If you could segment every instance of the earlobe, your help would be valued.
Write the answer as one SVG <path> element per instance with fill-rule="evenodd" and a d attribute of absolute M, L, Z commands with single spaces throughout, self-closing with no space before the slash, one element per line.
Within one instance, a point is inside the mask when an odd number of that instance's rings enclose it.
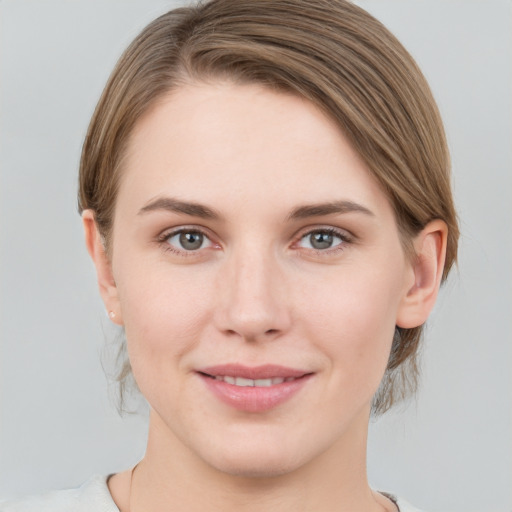
<path fill-rule="evenodd" d="M 111 263 L 106 251 L 103 241 L 96 224 L 94 213 L 91 209 L 83 210 L 82 217 L 86 246 L 96 268 L 97 279 L 100 293 L 111 320 L 118 325 L 123 325 L 119 302 L 117 287 L 113 276 Z"/>
<path fill-rule="evenodd" d="M 413 277 L 406 287 L 399 308 L 396 325 L 403 328 L 411 328 L 420 326 L 425 322 L 434 306 L 438 294 L 444 267 L 448 229 L 445 221 L 435 220 L 427 224 L 414 240 L 415 259 L 411 264 Z"/>

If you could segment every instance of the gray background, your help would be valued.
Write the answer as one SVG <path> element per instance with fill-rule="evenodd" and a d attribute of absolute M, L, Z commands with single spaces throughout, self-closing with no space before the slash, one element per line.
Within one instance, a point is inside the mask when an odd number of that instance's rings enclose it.
<path fill-rule="evenodd" d="M 5 0 L 0 3 L 1 84 L 0 105 L 0 241 L 0 341 L 0 494 L 4 496 L 78 485 L 94 473 L 115 472 L 135 463 L 144 451 L 146 423 L 143 414 L 120 418 L 114 409 L 100 361 L 106 340 L 113 337 L 96 290 L 93 268 L 86 255 L 75 198 L 77 168 L 81 144 L 91 113 L 109 73 L 123 48 L 149 20 L 175 4 L 169 1 L 83 0 Z M 512 345 L 511 341 L 512 171 L 512 2 L 504 0 L 368 0 L 359 2 L 394 31 L 419 62 L 431 84 L 445 121 L 453 159 L 455 195 L 461 219 L 462 235 L 459 267 L 445 287 L 428 328 L 423 360 L 423 384 L 416 400 L 406 409 L 396 411 L 371 424 L 368 472 L 373 486 L 401 494 L 417 506 L 431 511 L 477 512 L 512 511 Z"/>

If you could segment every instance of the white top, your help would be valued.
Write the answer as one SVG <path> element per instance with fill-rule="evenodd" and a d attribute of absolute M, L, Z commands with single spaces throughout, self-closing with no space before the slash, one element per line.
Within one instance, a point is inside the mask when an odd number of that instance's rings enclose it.
<path fill-rule="evenodd" d="M 0 502 L 0 512 L 120 512 L 115 504 L 108 489 L 106 476 L 101 476 L 95 475 L 80 487 L 76 489 L 53 491 L 39 496 L 27 497 L 11 501 L 4 501 Z M 401 512 L 421 512 L 413 507 L 401 499 L 386 493 L 385 495 L 395 502 Z"/>

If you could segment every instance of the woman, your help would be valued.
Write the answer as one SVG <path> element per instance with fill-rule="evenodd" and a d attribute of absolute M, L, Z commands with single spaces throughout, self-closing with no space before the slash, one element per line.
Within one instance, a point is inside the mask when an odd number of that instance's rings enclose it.
<path fill-rule="evenodd" d="M 92 480 L 79 490 L 63 492 L 4 510 L 172 510 L 414 510 L 399 498 L 372 490 L 368 485 L 365 466 L 369 413 L 380 414 L 414 391 L 416 372 L 415 358 L 423 325 L 456 256 L 458 231 L 450 188 L 448 152 L 439 115 L 426 82 L 406 51 L 378 21 L 347 2 L 218 1 L 172 11 L 149 25 L 125 52 L 109 80 L 92 120 L 82 153 L 79 199 L 88 250 L 95 264 L 100 292 L 111 320 L 125 329 L 129 358 L 120 374 L 133 376 L 151 408 L 147 452 L 141 462 L 126 472 Z"/>

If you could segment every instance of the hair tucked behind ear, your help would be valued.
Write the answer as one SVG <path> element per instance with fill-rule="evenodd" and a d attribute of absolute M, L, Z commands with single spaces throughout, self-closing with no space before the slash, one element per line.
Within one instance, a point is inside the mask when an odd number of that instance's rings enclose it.
<path fill-rule="evenodd" d="M 219 77 L 239 83 L 256 83 L 302 96 L 314 103 L 333 119 L 364 160 L 373 176 L 387 195 L 395 213 L 404 248 L 410 254 L 412 238 L 433 219 L 441 219 L 449 226 L 447 254 L 443 277 L 447 276 L 457 254 L 458 226 L 451 193 L 449 156 L 440 115 L 427 83 L 411 56 L 383 25 L 362 9 L 345 0 L 212 0 L 193 7 L 176 9 L 160 17 L 143 30 L 122 56 L 108 82 L 94 114 L 85 140 L 80 167 L 79 209 L 93 208 L 100 229 L 111 251 L 110 239 L 118 185 L 122 176 L 123 156 L 135 123 L 162 94 L 193 81 L 208 81 Z M 374 403 L 374 411 L 379 414 L 415 390 L 417 379 L 416 355 L 422 331 L 422 326 L 398 330 L 394 340 L 387 371 Z M 120 374 L 121 383 L 129 373 L 127 361 Z"/>
<path fill-rule="evenodd" d="M 372 413 L 376 415 L 385 411 L 395 404 L 401 402 L 410 397 L 411 393 L 417 389 L 419 369 L 418 366 L 418 341 L 416 338 L 416 333 L 411 329 L 402 329 L 396 326 L 392 346 L 392 347 L 386 371 L 378 389 L 374 397 L 372 405 Z M 404 356 L 404 345 L 409 347 L 410 353 Z M 409 340 L 405 339 L 409 336 Z"/>

